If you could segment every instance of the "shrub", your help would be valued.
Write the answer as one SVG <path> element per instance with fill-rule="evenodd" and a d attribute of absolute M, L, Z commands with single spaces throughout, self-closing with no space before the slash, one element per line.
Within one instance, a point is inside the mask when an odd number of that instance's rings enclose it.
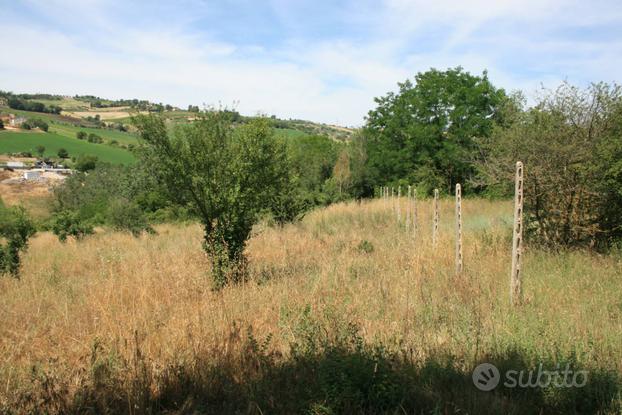
<path fill-rule="evenodd" d="M 103 142 L 103 139 L 99 136 L 93 133 L 90 133 L 88 136 L 87 141 L 91 143 L 95 143 L 98 144 Z"/>
<path fill-rule="evenodd" d="M 116 230 L 125 231 L 129 231 L 133 236 L 137 237 L 144 232 L 151 233 L 155 233 L 155 230 L 150 226 L 144 213 L 136 203 L 131 202 L 124 200 L 116 200 L 109 205 L 108 216 L 108 223 Z"/>
<path fill-rule="evenodd" d="M 98 161 L 98 157 L 91 155 L 79 155 L 74 166 L 76 170 L 84 172 L 95 169 L 97 165 Z"/>
<path fill-rule="evenodd" d="M 67 150 L 63 148 L 60 148 L 57 153 L 58 157 L 64 159 L 68 158 L 69 156 L 69 154 Z"/>
<path fill-rule="evenodd" d="M 52 222 L 51 229 L 61 242 L 65 242 L 68 237 L 73 237 L 78 240 L 86 236 L 95 233 L 92 225 L 80 219 L 77 213 L 68 211 L 62 211 L 54 215 Z"/>
<path fill-rule="evenodd" d="M 134 118 L 143 142 L 140 154 L 143 164 L 153 169 L 152 173 L 180 203 L 189 205 L 200 217 L 204 227 L 204 247 L 212 263 L 212 272 L 215 288 L 220 288 L 230 281 L 237 282 L 244 280 L 246 259 L 243 251 L 253 225 L 266 209 L 272 210 L 281 195 L 290 193 L 286 190 L 291 186 L 287 156 L 284 146 L 275 139 L 273 132 L 266 120 L 255 120 L 234 130 L 229 116 L 224 111 L 201 113 L 197 121 L 189 125 L 179 127 L 175 134 L 170 134 L 163 119 L 153 115 Z"/>
<path fill-rule="evenodd" d="M 87 139 L 87 133 L 83 131 L 78 131 L 76 134 L 76 138 L 80 140 L 84 140 Z"/>
<path fill-rule="evenodd" d="M 622 235 L 622 158 L 622 88 L 616 85 L 594 84 L 584 91 L 564 83 L 557 90 L 550 93 L 533 109 L 523 111 L 516 105 L 508 110 L 514 118 L 509 127 L 497 127 L 490 139 L 482 142 L 487 155 L 482 164 L 482 170 L 489 185 L 498 188 L 513 189 L 514 166 L 517 160 L 523 161 L 525 167 L 524 196 L 527 235 L 534 241 L 548 246 L 595 245 L 607 246 Z"/>
<path fill-rule="evenodd" d="M 34 234 L 36 230 L 32 222 L 23 208 L 6 208 L 0 205 L 0 273 L 7 273 L 17 278 L 19 276 L 20 258 L 20 253 L 27 248 L 28 239 Z"/>

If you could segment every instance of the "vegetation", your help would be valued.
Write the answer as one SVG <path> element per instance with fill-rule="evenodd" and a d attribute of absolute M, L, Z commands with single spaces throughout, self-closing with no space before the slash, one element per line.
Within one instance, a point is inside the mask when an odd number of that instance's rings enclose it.
<path fill-rule="evenodd" d="M 93 227 L 90 223 L 83 221 L 75 211 L 63 210 L 54 215 L 51 225 L 51 230 L 58 238 L 62 242 L 66 242 L 69 237 L 72 237 L 79 240 L 86 236 L 94 233 Z"/>
<path fill-rule="evenodd" d="M 301 222 L 278 227 L 258 226 L 248 243 L 248 283 L 212 293 L 205 281 L 205 268 L 210 266 L 201 249 L 202 227 L 195 224 L 157 226 L 158 234 L 135 238 L 125 233 L 102 232 L 77 243 L 61 244 L 49 234 L 36 235 L 23 262 L 22 282 L 0 278 L 0 352 L 7 357 L 0 362 L 0 412 L 79 413 L 83 412 L 184 413 L 387 413 L 556 414 L 618 414 L 620 409 L 622 345 L 618 339 L 622 313 L 619 294 L 621 267 L 620 255 L 604 256 L 578 250 L 559 253 L 528 249 L 523 261 L 525 304 L 514 310 L 507 299 L 512 202 L 464 199 L 465 278 L 455 280 L 453 261 L 453 200 L 442 200 L 439 246 L 433 251 L 430 241 L 431 200 L 420 200 L 418 238 L 396 223 L 393 209 L 382 200 L 341 203 L 309 213 Z M 589 370 L 588 382 L 583 388 L 498 388 L 492 392 L 481 392 L 472 385 L 471 370 L 481 362 L 493 362 L 500 370 L 571 368 Z"/>
<path fill-rule="evenodd" d="M 473 138 L 489 136 L 496 122 L 501 121 L 498 109 L 505 99 L 505 92 L 496 88 L 489 81 L 485 72 L 482 76 L 472 75 L 459 67 L 442 72 L 434 69 L 416 75 L 414 83 L 409 80 L 399 84 L 399 93 L 390 92 L 384 97 L 376 98 L 377 108 L 369 112 L 365 129 L 367 140 L 367 165 L 369 178 L 374 186 L 402 183 L 416 183 L 421 190 L 427 194 L 436 187 L 450 194 L 456 182 L 466 185 L 475 172 L 474 155 L 477 151 Z"/>
<path fill-rule="evenodd" d="M 521 160 L 525 164 L 528 177 L 525 183 L 525 210 L 527 214 L 527 231 L 533 241 L 553 247 L 576 245 L 608 247 L 622 238 L 622 116 L 622 87 L 596 83 L 584 91 L 564 83 L 556 90 L 549 93 L 532 109 L 523 110 L 518 99 L 513 105 L 509 128 L 498 127 L 488 140 L 481 140 L 487 156 L 481 166 L 487 182 L 502 189 L 510 189 L 513 178 L 512 161 Z"/>
<path fill-rule="evenodd" d="M 42 133 L 27 132 L 2 131 L 0 134 L 0 153 L 20 153 L 27 152 L 36 153 L 35 149 L 39 144 L 45 147 L 44 157 L 55 157 L 59 149 L 64 148 L 73 156 L 78 157 L 81 155 L 93 155 L 105 162 L 120 164 L 132 164 L 135 160 L 134 156 L 129 152 L 121 148 L 97 145 L 72 138 L 65 137 L 54 133 L 40 134 Z"/>
<path fill-rule="evenodd" d="M 277 142 L 267 122 L 258 119 L 233 131 L 231 118 L 224 112 L 207 112 L 199 115 L 199 119 L 190 125 L 178 127 L 174 134 L 170 134 L 162 118 L 151 116 L 138 116 L 135 121 L 144 143 L 141 153 L 144 164 L 152 169 L 152 173 L 180 203 L 188 205 L 199 216 L 204 228 L 204 247 L 211 260 L 215 288 L 221 288 L 229 282 L 241 281 L 245 274 L 244 248 L 252 228 L 262 212 L 274 210 L 277 200 L 289 192 L 289 170 L 285 147 Z"/>
<path fill-rule="evenodd" d="M 0 274 L 9 274 L 14 277 L 19 277 L 20 261 L 20 254 L 27 248 L 29 239 L 35 232 L 34 225 L 26 213 L 22 208 L 6 208 L 0 200 Z"/>

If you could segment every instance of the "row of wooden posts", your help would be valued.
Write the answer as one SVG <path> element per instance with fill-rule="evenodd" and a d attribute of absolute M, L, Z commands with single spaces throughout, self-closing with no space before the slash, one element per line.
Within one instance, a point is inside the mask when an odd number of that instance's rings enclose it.
<path fill-rule="evenodd" d="M 512 304 L 519 304 L 521 297 L 521 267 L 523 224 L 523 164 L 519 160 L 516 164 L 513 231 L 510 284 L 510 299 Z M 463 246 L 462 237 L 463 233 L 462 220 L 462 193 L 461 184 L 456 184 L 455 189 L 455 259 L 456 275 L 460 276 L 463 271 Z M 412 219 L 413 236 L 417 236 L 417 209 L 415 187 L 408 186 L 407 194 L 408 200 L 414 202 L 406 204 L 405 221 L 407 229 L 410 229 Z M 432 227 L 432 246 L 436 247 L 438 243 L 439 215 L 439 190 L 434 188 Z M 391 187 L 385 186 L 380 189 L 380 196 L 388 203 L 389 199 L 395 200 L 396 195 L 398 201 L 402 199 L 401 186 L 398 186 L 397 192 Z M 402 221 L 402 211 L 399 203 L 393 203 L 393 208 L 399 223 Z"/>

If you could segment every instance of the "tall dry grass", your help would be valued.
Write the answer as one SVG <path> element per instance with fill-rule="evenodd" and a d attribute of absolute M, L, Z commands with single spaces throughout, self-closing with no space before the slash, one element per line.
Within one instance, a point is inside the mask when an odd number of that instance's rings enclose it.
<path fill-rule="evenodd" d="M 101 395 L 110 388 L 130 412 L 149 412 L 161 408 L 196 408 L 196 399 L 184 402 L 185 388 L 178 382 L 175 394 L 169 391 L 171 372 L 198 371 L 199 364 L 228 364 L 232 382 L 244 382 L 246 364 L 261 370 L 262 359 L 251 361 L 243 357 L 250 344 L 258 355 L 269 356 L 272 363 L 292 361 L 292 345 L 311 344 L 309 334 L 333 340 L 352 328 L 364 343 L 401 355 L 413 365 L 447 355 L 455 372 L 467 375 L 477 363 L 515 351 L 526 364 L 571 362 L 582 367 L 617 374 L 622 373 L 622 261 L 619 256 L 603 256 L 581 251 L 556 253 L 527 250 L 523 262 L 525 304 L 515 309 L 509 304 L 512 203 L 465 199 L 463 203 L 464 271 L 462 278 L 454 276 L 454 200 L 442 200 L 438 248 L 431 249 L 432 201 L 418 202 L 418 234 L 398 221 L 389 201 L 338 204 L 310 213 L 302 222 L 280 228 L 258 225 L 249 243 L 250 282 L 212 292 L 207 261 L 201 247 L 202 234 L 199 225 L 164 225 L 157 228 L 158 234 L 135 238 L 125 233 L 101 232 L 80 242 L 59 243 L 53 235 L 45 233 L 35 236 L 25 257 L 21 280 L 0 277 L 0 410 L 31 411 L 45 407 L 49 412 L 88 411 L 90 397 L 75 397 L 88 386 Z M 477 402 L 477 390 L 465 391 L 464 403 L 451 392 L 454 408 L 496 408 L 505 413 L 521 413 L 520 405 L 501 395 L 495 404 Z M 244 413 L 271 413 L 266 391 Z M 154 396 L 179 396 L 180 402 L 148 402 Z M 429 391 L 441 410 L 448 396 Z"/>

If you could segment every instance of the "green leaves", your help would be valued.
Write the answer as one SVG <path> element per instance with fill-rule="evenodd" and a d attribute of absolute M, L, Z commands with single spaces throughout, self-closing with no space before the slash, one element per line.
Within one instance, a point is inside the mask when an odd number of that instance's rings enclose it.
<path fill-rule="evenodd" d="M 12 208 L 5 208 L 0 205 L 0 274 L 7 273 L 17 278 L 19 274 L 20 258 L 20 253 L 27 248 L 27 244 L 29 239 L 36 231 L 35 227 L 23 208 L 18 207 Z"/>
<path fill-rule="evenodd" d="M 477 156 L 473 137 L 489 136 L 498 117 L 498 108 L 504 100 L 505 92 L 495 88 L 489 81 L 485 72 L 480 76 L 472 75 L 459 67 L 442 72 L 434 69 L 416 75 L 414 84 L 408 80 L 399 84 L 399 90 L 397 94 L 391 92 L 376 100 L 378 107 L 369 112 L 365 132 L 368 139 L 368 167 L 371 180 L 375 184 L 385 184 L 403 179 L 409 182 L 420 181 L 424 184 L 432 184 L 451 189 L 456 182 L 466 183 L 474 173 L 474 162 Z"/>
<path fill-rule="evenodd" d="M 244 277 L 244 258 L 243 251 L 253 225 L 262 211 L 269 210 L 276 212 L 278 217 L 283 218 L 283 206 L 287 206 L 287 198 L 291 197 L 292 182 L 289 178 L 290 170 L 285 146 L 276 140 L 267 120 L 257 119 L 234 129 L 229 112 L 210 111 L 198 114 L 199 119 L 191 124 L 177 127 L 174 131 L 168 131 L 163 119 L 153 115 L 136 117 L 134 121 L 144 142 L 138 152 L 143 162 L 178 201 L 189 205 L 199 214 L 205 230 L 205 248 L 212 261 L 212 269 L 215 285 L 218 289 L 230 281 L 241 281 Z"/>

